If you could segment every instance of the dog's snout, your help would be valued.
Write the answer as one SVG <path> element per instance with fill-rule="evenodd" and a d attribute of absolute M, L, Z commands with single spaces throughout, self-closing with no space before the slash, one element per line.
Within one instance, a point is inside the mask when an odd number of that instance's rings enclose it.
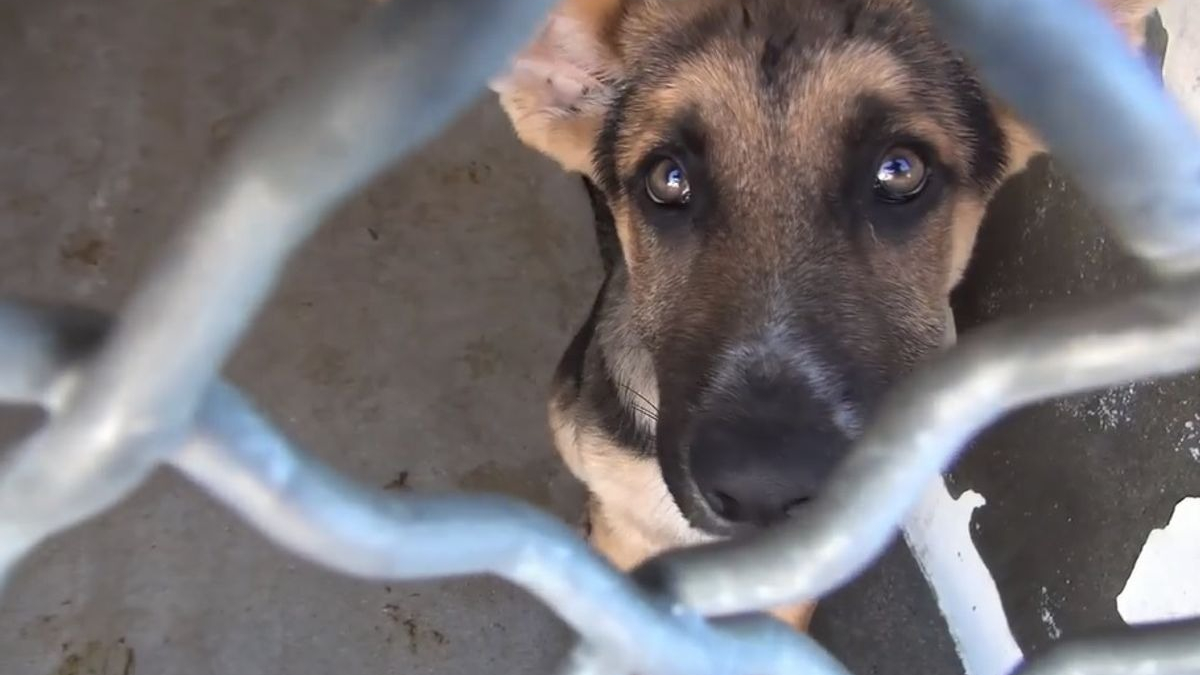
<path fill-rule="evenodd" d="M 744 409 L 743 414 L 731 417 L 719 410 L 700 419 L 692 436 L 689 450 L 691 475 L 697 489 L 714 514 L 729 524 L 765 527 L 786 518 L 814 498 L 849 441 L 834 425 L 809 419 L 799 409 L 791 415 L 777 414 L 788 408 L 788 402 L 779 402 L 777 411 Z M 789 397 L 791 405 L 802 406 L 805 402 Z"/>
<path fill-rule="evenodd" d="M 857 425 L 859 407 L 850 382 L 853 369 L 846 362 L 835 362 L 831 352 L 821 353 L 798 337 L 776 329 L 763 339 L 746 343 L 729 351 L 695 410 L 687 440 L 689 469 L 694 486 L 711 513 L 727 524 L 737 526 L 766 526 L 787 518 L 815 498 L 837 461 L 845 454 Z"/>

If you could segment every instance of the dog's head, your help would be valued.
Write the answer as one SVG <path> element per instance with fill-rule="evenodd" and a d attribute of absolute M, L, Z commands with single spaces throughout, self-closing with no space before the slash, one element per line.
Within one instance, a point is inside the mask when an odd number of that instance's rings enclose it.
<path fill-rule="evenodd" d="M 920 3 L 909 0 L 570 0 L 557 9 L 537 38 L 494 85 L 522 140 L 595 181 L 613 214 L 623 253 L 633 328 L 651 356 L 658 396 L 657 453 L 673 498 L 691 522 L 712 532 L 773 522 L 810 500 L 890 384 L 943 343 L 949 325 L 948 296 L 966 266 L 985 206 L 1000 184 L 1038 150 L 1036 139 L 984 91 L 969 66 L 940 40 Z M 1149 2 L 1105 0 L 1134 36 Z"/>

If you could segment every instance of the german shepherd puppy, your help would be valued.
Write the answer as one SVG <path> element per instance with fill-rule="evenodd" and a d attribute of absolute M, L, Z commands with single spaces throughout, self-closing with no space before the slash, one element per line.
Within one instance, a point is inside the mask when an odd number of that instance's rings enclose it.
<path fill-rule="evenodd" d="M 966 267 L 986 205 L 1002 183 L 1042 149 L 1034 133 L 986 91 L 968 63 L 938 37 L 920 0 L 567 0 L 555 10 L 537 36 L 492 84 L 522 141 L 584 176 L 595 212 L 606 274 L 592 310 L 559 364 L 548 411 L 557 450 L 590 492 L 590 540 L 617 565 L 629 569 L 653 554 L 777 522 L 804 507 L 861 430 L 887 387 L 954 336 L 948 297 Z M 1153 0 L 1098 0 L 1138 48 Z M 812 607 L 780 609 L 776 614 L 805 629 Z"/>

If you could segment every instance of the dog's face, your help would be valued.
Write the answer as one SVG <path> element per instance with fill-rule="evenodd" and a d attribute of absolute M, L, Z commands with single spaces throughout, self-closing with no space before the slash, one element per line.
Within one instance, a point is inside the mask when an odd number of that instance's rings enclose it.
<path fill-rule="evenodd" d="M 777 521 L 807 502 L 857 434 L 887 387 L 944 342 L 949 320 L 948 295 L 965 267 L 987 202 L 1006 176 L 1021 168 L 1036 148 L 1032 136 L 990 100 L 966 64 L 935 35 L 928 15 L 910 0 L 608 0 L 565 4 L 498 89 L 522 139 L 596 181 L 614 217 L 624 256 L 632 327 L 650 354 L 656 384 L 658 461 L 673 498 L 690 522 L 713 533 Z"/>

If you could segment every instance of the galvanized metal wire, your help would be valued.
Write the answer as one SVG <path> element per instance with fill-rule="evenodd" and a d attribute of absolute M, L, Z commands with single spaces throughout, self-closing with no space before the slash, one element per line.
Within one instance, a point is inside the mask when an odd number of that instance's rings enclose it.
<path fill-rule="evenodd" d="M 385 495 L 352 482 L 298 450 L 217 374 L 294 251 L 336 204 L 443 126 L 477 93 L 496 65 L 520 46 L 552 4 L 551 0 L 425 2 L 396 0 L 376 10 L 319 72 L 248 134 L 199 199 L 172 246 L 114 321 L 85 310 L 0 302 L 0 402 L 33 402 L 47 409 L 48 422 L 0 461 L 0 579 L 38 543 L 113 506 L 160 466 L 171 465 L 283 547 L 348 575 L 395 580 L 494 574 L 528 589 L 576 630 L 581 641 L 560 672 L 660 675 L 845 674 L 845 668 L 813 641 L 762 615 L 742 615 L 789 602 L 817 598 L 856 576 L 878 557 L 929 480 L 948 467 L 977 430 L 1014 407 L 1044 398 L 1200 367 L 1200 139 L 1089 0 L 927 0 L 949 36 L 980 65 L 986 80 L 1033 124 L 1110 220 L 1127 247 L 1161 273 L 1157 287 L 1122 299 L 996 326 L 968 339 L 900 386 L 819 500 L 802 518 L 741 543 L 723 543 L 662 555 L 629 577 L 615 570 L 558 520 L 516 500 L 468 495 Z M 1193 621 L 1138 629 L 1100 642 L 1067 643 L 1022 671 L 1041 675 L 1200 672 L 1200 623 Z"/>

